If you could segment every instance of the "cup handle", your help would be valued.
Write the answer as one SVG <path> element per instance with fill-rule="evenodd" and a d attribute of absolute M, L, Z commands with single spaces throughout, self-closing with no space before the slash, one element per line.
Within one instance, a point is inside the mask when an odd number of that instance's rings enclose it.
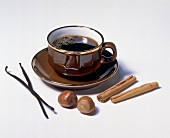
<path fill-rule="evenodd" d="M 102 55 L 101 63 L 103 64 L 111 62 L 115 60 L 117 56 L 117 52 L 115 44 L 111 42 L 105 42 L 102 47 L 102 52 L 107 48 L 109 48 L 113 51 L 113 55 L 110 57 L 105 57 Z M 105 61 L 105 59 L 109 59 L 109 61 Z"/>

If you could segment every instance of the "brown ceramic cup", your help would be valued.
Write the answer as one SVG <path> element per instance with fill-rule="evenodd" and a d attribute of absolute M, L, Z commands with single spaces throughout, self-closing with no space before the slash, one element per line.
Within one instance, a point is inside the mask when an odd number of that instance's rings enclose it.
<path fill-rule="evenodd" d="M 47 38 L 48 42 L 48 61 L 52 68 L 56 70 L 58 73 L 63 74 L 69 76 L 80 76 L 92 73 L 93 72 L 101 66 L 101 64 L 106 64 L 115 60 L 117 55 L 117 52 L 115 44 L 111 42 L 104 42 L 104 39 L 101 33 L 94 29 L 88 27 L 80 26 L 65 26 L 56 29 L 50 32 Z M 55 46 L 53 42 L 59 37 L 64 36 L 66 35 L 71 35 L 80 36 L 94 40 L 95 40 L 96 44 L 92 49 L 81 51 L 73 51 L 62 49 L 62 47 L 59 48 Z M 107 48 L 111 48 L 112 52 L 113 53 L 111 57 L 104 57 L 102 53 Z M 105 59 L 105 58 L 110 58 L 110 59 L 107 63 Z M 86 43 L 87 41 L 86 40 L 81 42 L 82 43 Z"/>

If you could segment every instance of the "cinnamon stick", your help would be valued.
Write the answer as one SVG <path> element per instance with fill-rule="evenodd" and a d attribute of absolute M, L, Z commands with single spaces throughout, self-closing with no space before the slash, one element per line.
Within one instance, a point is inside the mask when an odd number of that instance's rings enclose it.
<path fill-rule="evenodd" d="M 98 101 L 103 102 L 104 102 L 112 96 L 118 93 L 134 83 L 136 81 L 136 77 L 131 75 L 131 76 L 128 77 L 122 81 L 116 84 L 108 89 L 104 91 L 98 95 L 97 96 Z"/>
<path fill-rule="evenodd" d="M 147 92 L 155 89 L 159 87 L 158 82 L 151 82 L 153 83 L 148 83 L 135 88 L 127 91 L 123 93 L 121 93 L 111 97 L 111 100 L 113 103 L 117 103 L 128 99 L 139 95 L 143 94 Z"/>

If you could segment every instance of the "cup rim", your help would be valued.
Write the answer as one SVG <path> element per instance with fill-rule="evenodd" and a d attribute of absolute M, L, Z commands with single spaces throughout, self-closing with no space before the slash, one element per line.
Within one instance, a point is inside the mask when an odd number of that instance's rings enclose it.
<path fill-rule="evenodd" d="M 65 26 L 57 28 L 53 30 L 48 34 L 47 38 L 48 46 L 54 50 L 60 52 L 61 53 L 70 54 L 74 54 L 78 55 L 83 54 L 87 54 L 92 53 L 99 50 L 102 46 L 104 42 L 104 38 L 102 34 L 98 31 L 97 30 L 90 27 L 78 25 L 68 25 L 70 26 Z M 75 27 L 86 28 L 91 30 L 94 31 L 99 34 L 102 40 L 101 39 L 101 44 L 98 44 L 95 48 L 85 51 L 69 51 L 61 49 L 59 49 L 55 47 L 50 43 L 49 38 L 51 34 L 55 31 L 60 29 L 67 28 L 68 27 Z"/>

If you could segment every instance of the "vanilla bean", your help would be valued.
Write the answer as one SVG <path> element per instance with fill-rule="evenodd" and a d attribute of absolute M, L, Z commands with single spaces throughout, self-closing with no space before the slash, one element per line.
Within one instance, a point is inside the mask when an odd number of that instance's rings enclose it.
<path fill-rule="evenodd" d="M 19 64 L 24 76 L 25 77 L 27 82 L 28 82 L 28 85 L 32 90 L 33 88 L 32 84 L 26 72 L 22 66 L 20 62 Z"/>
<path fill-rule="evenodd" d="M 20 62 L 19 64 L 20 66 L 24 76 L 25 76 L 26 79 L 28 83 L 28 86 L 31 87 L 29 88 L 33 90 L 32 93 L 32 94 L 42 101 L 44 104 L 56 114 L 56 112 L 54 108 L 46 103 L 38 94 L 34 91 L 30 80 L 26 72 L 22 66 Z"/>
<path fill-rule="evenodd" d="M 8 71 L 7 70 L 8 66 L 6 66 L 5 69 L 6 73 L 15 79 L 28 89 L 37 99 L 43 112 L 43 113 L 47 119 L 49 118 L 40 100 L 33 94 L 34 92 L 33 91 L 35 90 L 31 89 L 29 89 L 31 88 L 27 86 L 27 85 L 23 80 L 16 76 L 12 74 Z"/>

